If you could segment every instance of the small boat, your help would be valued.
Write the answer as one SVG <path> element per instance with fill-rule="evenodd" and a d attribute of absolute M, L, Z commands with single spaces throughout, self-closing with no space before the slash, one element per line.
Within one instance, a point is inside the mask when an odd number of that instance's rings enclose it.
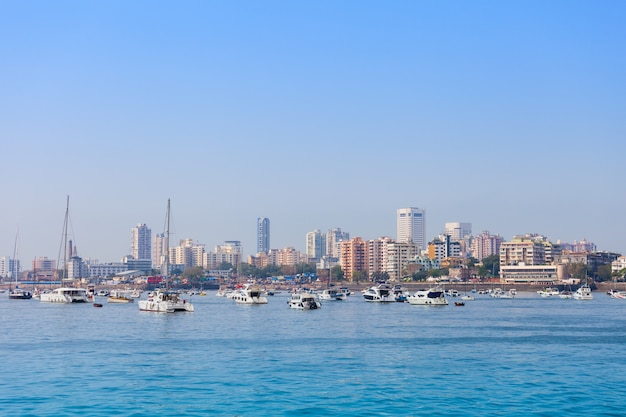
<path fill-rule="evenodd" d="M 553 296 L 558 296 L 560 293 L 558 289 L 556 288 L 548 287 L 541 290 L 536 291 L 541 297 L 545 298 Z"/>
<path fill-rule="evenodd" d="M 586 284 L 585 284 L 581 286 L 574 292 L 573 297 L 573 299 L 580 300 L 592 300 L 593 298 L 592 291 L 591 293 L 591 288 Z"/>
<path fill-rule="evenodd" d="M 242 287 L 237 289 L 233 294 L 231 298 L 238 304 L 267 304 L 268 302 L 267 298 L 264 295 L 265 293 L 261 286 L 251 283 L 247 283 Z"/>
<path fill-rule="evenodd" d="M 341 301 L 346 299 L 347 295 L 344 293 L 332 288 L 327 288 L 329 289 L 324 289 L 318 296 L 320 300 L 331 301 Z"/>
<path fill-rule="evenodd" d="M 415 292 L 414 294 L 407 297 L 408 302 L 413 305 L 443 306 L 448 305 L 448 301 L 443 290 L 437 289 L 423 289 Z"/>
<path fill-rule="evenodd" d="M 98 308 L 103 307 L 103 304 L 99 303 L 94 303 L 93 306 Z"/>
<path fill-rule="evenodd" d="M 396 302 L 393 292 L 392 288 L 389 284 L 381 283 L 377 285 L 369 288 L 363 294 L 364 299 L 369 302 L 378 302 L 382 303 L 391 302 Z"/>
<path fill-rule="evenodd" d="M 471 301 L 475 300 L 475 297 L 471 295 L 465 295 L 461 296 L 461 299 L 465 301 Z"/>
<path fill-rule="evenodd" d="M 158 290 L 151 292 L 146 300 L 140 300 L 138 303 L 140 311 L 161 312 L 173 313 L 178 311 L 191 312 L 195 311 L 193 304 L 185 299 L 181 299 L 181 294 L 177 291 L 156 289 Z"/>
<path fill-rule="evenodd" d="M 455 304 L 454 302 L 455 306 L 463 306 L 466 304 L 463 302 L 455 302 Z"/>
<path fill-rule="evenodd" d="M 293 309 L 306 310 L 315 310 L 321 308 L 321 303 L 314 298 L 316 297 L 312 294 L 307 292 L 294 292 L 288 302 L 289 307 Z"/>
<path fill-rule="evenodd" d="M 107 298 L 107 302 L 110 303 L 131 303 L 135 301 L 127 291 L 113 290 L 112 292 L 111 290 L 109 297 Z"/>
<path fill-rule="evenodd" d="M 16 286 L 16 287 L 9 290 L 8 298 L 11 299 L 30 299 L 34 296 L 33 295 L 30 291 L 25 290 Z"/>
<path fill-rule="evenodd" d="M 72 303 L 86 303 L 90 302 L 90 298 L 85 288 L 60 287 L 48 292 L 41 293 L 40 298 L 40 302 L 61 303 L 69 304 Z"/>

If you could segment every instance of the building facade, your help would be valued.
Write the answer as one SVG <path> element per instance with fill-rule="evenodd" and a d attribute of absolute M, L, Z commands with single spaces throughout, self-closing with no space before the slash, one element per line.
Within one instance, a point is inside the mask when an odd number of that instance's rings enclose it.
<path fill-rule="evenodd" d="M 326 234 L 321 233 L 320 230 L 315 230 L 306 234 L 306 247 L 305 251 L 310 260 L 314 260 L 317 262 L 321 261 L 322 256 L 326 254 Z"/>
<path fill-rule="evenodd" d="M 402 243 L 410 243 L 417 244 L 421 249 L 425 249 L 427 244 L 426 237 L 426 233 L 425 210 L 412 207 L 410 208 L 403 208 L 397 209 L 397 242 Z"/>
<path fill-rule="evenodd" d="M 270 249 L 270 219 L 263 217 L 257 219 L 257 253 L 267 253 Z"/>
<path fill-rule="evenodd" d="M 152 243 L 151 230 L 144 224 L 138 224 L 136 227 L 132 228 L 131 249 L 131 254 L 134 259 L 139 260 L 152 260 Z"/>

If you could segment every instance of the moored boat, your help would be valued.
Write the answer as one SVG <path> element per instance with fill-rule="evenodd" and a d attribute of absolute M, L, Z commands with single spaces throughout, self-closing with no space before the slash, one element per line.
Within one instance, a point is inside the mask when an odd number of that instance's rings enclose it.
<path fill-rule="evenodd" d="M 346 294 L 337 290 L 333 288 L 327 288 L 329 289 L 324 289 L 318 296 L 320 300 L 329 301 L 341 301 L 346 299 L 347 298 Z"/>
<path fill-rule="evenodd" d="M 267 304 L 268 302 L 267 298 L 265 297 L 265 293 L 261 286 L 252 283 L 248 283 L 239 288 L 233 293 L 231 298 L 238 304 Z"/>
<path fill-rule="evenodd" d="M 61 303 L 69 304 L 72 303 L 87 303 L 91 301 L 86 289 L 85 288 L 59 287 L 61 288 L 56 288 L 48 292 L 41 293 L 40 298 L 40 302 Z"/>
<path fill-rule="evenodd" d="M 382 303 L 391 302 L 396 302 L 392 287 L 388 284 L 382 283 L 375 286 L 368 288 L 363 294 L 364 299 L 369 302 L 378 302 Z"/>
<path fill-rule="evenodd" d="M 415 305 L 442 306 L 448 305 L 448 301 L 443 290 L 435 289 L 423 289 L 417 291 L 413 294 L 408 296 L 407 300 L 410 304 Z"/>
<path fill-rule="evenodd" d="M 290 301 L 289 299 L 288 303 L 289 307 L 293 309 L 306 310 L 315 310 L 321 308 L 321 303 L 315 299 L 315 295 L 307 292 L 296 292 L 291 295 Z"/>
<path fill-rule="evenodd" d="M 593 298 L 592 292 L 590 287 L 586 284 L 584 284 L 579 287 L 573 294 L 573 298 L 577 300 L 592 300 Z"/>

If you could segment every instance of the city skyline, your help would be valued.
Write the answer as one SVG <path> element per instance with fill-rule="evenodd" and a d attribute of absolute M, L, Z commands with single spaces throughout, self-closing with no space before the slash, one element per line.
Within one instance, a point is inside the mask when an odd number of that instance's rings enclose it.
<path fill-rule="evenodd" d="M 626 41 L 626 3 L 576 1 L 476 2 L 300 2 L 292 3 L 239 1 L 216 3 L 43 2 L 2 3 L 0 21 L 3 93 L 0 97 L 1 176 L 5 181 L 0 222 L 0 256 L 12 256 L 16 232 L 19 228 L 19 258 L 26 267 L 35 256 L 58 257 L 66 195 L 71 196 L 72 236 L 80 255 L 112 262 L 131 252 L 128 229 L 137 224 L 148 224 L 154 234 L 163 233 L 167 198 L 172 202 L 172 235 L 177 239 L 192 238 L 214 244 L 238 239 L 247 254 L 256 250 L 255 220 L 261 215 L 271 219 L 271 246 L 304 248 L 304 236 L 311 231 L 340 227 L 354 237 L 396 236 L 395 210 L 400 207 L 424 207 L 427 212 L 427 241 L 442 232 L 447 222 L 471 222 L 475 235 L 486 229 L 507 239 L 524 233 L 540 233 L 554 240 L 595 242 L 600 250 L 626 253 L 626 196 L 619 192 L 626 141 L 626 82 L 626 57 L 619 53 Z"/>

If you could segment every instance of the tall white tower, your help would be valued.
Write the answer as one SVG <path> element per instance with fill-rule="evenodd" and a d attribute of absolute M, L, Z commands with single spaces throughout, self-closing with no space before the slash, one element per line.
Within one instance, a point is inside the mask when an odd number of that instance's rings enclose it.
<path fill-rule="evenodd" d="M 410 208 L 403 208 L 397 209 L 397 241 L 401 243 L 410 243 L 417 244 L 422 250 L 426 248 L 426 236 L 425 215 L 425 211 L 426 210 L 412 207 Z"/>
<path fill-rule="evenodd" d="M 152 260 L 152 253 L 151 230 L 144 224 L 138 224 L 136 227 L 132 228 L 132 232 L 131 253 L 134 259 L 139 260 Z"/>

